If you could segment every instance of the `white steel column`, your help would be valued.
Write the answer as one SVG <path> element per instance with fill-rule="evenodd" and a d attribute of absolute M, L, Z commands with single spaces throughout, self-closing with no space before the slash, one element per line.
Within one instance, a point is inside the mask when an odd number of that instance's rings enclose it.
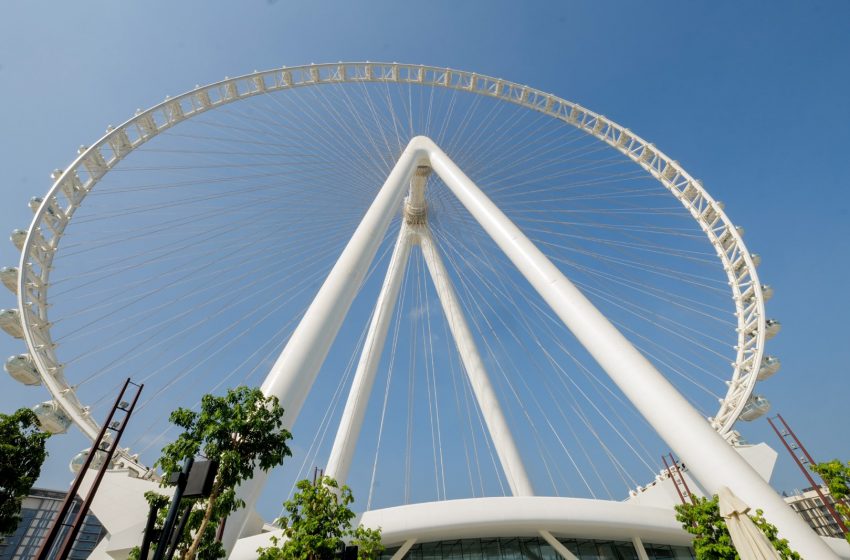
<path fill-rule="evenodd" d="M 539 530 L 539 533 L 550 546 L 565 560 L 580 560 L 570 551 L 548 531 L 544 530 Z"/>
<path fill-rule="evenodd" d="M 494 446 L 512 492 L 513 496 L 533 496 L 534 492 L 523 463 L 480 355 L 476 344 L 468 325 L 430 231 L 427 226 L 418 226 L 414 229 L 418 235 L 422 252 L 433 281 L 451 332 Z"/>
<path fill-rule="evenodd" d="M 635 550 L 640 560 L 650 560 L 642 542 L 641 538 L 638 536 L 633 536 L 632 540 Z"/>
<path fill-rule="evenodd" d="M 420 156 L 414 146 L 408 146 L 395 166 L 306 312 L 263 384 L 262 389 L 265 394 L 278 396 L 286 412 L 287 425 L 291 427 L 294 423 L 334 339 L 356 295 L 392 219 L 399 212 L 405 188 L 409 184 L 415 163 Z"/>
<path fill-rule="evenodd" d="M 725 485 L 753 507 L 763 509 L 766 517 L 804 558 L 830 559 L 838 557 L 807 524 L 709 424 L 667 380 L 508 218 L 449 158 L 441 149 L 428 138 L 416 137 L 411 142 L 427 149 L 431 166 L 576 337 L 665 441 L 686 463 L 702 486 L 712 494 Z"/>
<path fill-rule="evenodd" d="M 327 465 L 326 473 L 341 483 L 346 481 L 377 370 L 383 351 L 390 320 L 398 295 L 404 269 L 412 244 L 418 241 L 433 281 L 451 332 L 460 355 L 507 480 L 513 495 L 533 495 L 533 488 L 489 378 L 441 257 L 427 225 L 420 223 L 411 226 L 404 220 L 366 338 L 363 349 Z M 412 219 L 425 221 L 424 182 L 427 172 L 419 172 L 411 182 L 410 194 L 407 200 L 408 212 Z"/>
<path fill-rule="evenodd" d="M 708 423 L 664 377 L 534 245 L 432 141 L 425 137 L 415 137 L 410 142 L 331 272 L 263 385 L 264 393 L 278 395 L 287 411 L 287 426 L 292 426 L 333 340 L 353 300 L 394 212 L 398 210 L 404 189 L 418 163 L 429 164 L 517 267 L 553 310 L 671 448 L 686 462 L 700 484 L 712 494 L 724 485 L 754 507 L 763 509 L 767 518 L 803 557 L 823 559 L 838 558 L 835 554 L 730 445 L 711 428 Z M 254 479 L 239 492 L 248 505 L 243 512 L 250 511 L 265 480 L 265 473 L 258 472 Z M 246 514 L 230 516 L 225 534 L 225 544 L 228 551 L 245 524 Z"/>
<path fill-rule="evenodd" d="M 390 560 L 402 560 L 407 553 L 417 541 L 416 537 L 405 541 L 402 545 L 391 558 Z"/>
<path fill-rule="evenodd" d="M 346 481 L 374 382 L 376 371 L 381 359 L 391 318 L 398 296 L 410 252 L 412 234 L 408 225 L 403 222 L 375 308 L 362 351 L 328 461 L 325 473 L 342 484 Z"/>
<path fill-rule="evenodd" d="M 340 327 L 355 297 L 391 221 L 400 209 L 404 192 L 410 181 L 417 163 L 426 154 L 418 143 L 412 141 L 402 154 L 303 317 L 262 385 L 263 394 L 278 396 L 285 411 L 286 428 L 292 428 Z M 227 521 L 223 541 L 226 551 L 230 551 L 243 530 L 269 474 L 258 469 L 253 478 L 239 487 L 238 494 L 246 503 L 246 507 L 230 516 Z"/>

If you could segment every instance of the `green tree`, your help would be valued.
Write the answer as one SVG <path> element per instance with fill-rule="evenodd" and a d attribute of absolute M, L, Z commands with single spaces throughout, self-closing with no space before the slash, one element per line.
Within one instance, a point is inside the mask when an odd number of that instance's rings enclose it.
<path fill-rule="evenodd" d="M 763 516 L 763 510 L 757 508 L 755 516 L 750 516 L 758 528 L 766 535 L 768 539 L 783 559 L 798 560 L 802 560 L 799 554 L 791 549 L 787 539 L 780 539 L 778 535 L 778 531 L 777 527 L 767 521 Z"/>
<path fill-rule="evenodd" d="M 223 396 L 205 395 L 202 399 L 199 413 L 182 407 L 171 413 L 170 421 L 184 430 L 175 441 L 165 446 L 157 463 L 163 470 L 163 480 L 180 471 L 184 460 L 201 454 L 219 464 L 210 497 L 201 501 L 190 517 L 188 534 L 194 535 L 190 544 L 183 552 L 181 558 L 186 559 L 200 557 L 202 548 L 207 559 L 224 556 L 224 550 L 214 544 L 217 524 L 229 514 L 244 506 L 244 502 L 236 497 L 236 487 L 244 481 L 250 479 L 257 468 L 267 470 L 282 464 L 284 458 L 291 455 L 287 442 L 292 436 L 282 425 L 283 410 L 277 398 L 264 396 L 260 390 L 243 387 L 230 390 Z"/>
<path fill-rule="evenodd" d="M 731 538 L 726 525 L 719 512 L 718 499 L 716 495 L 713 499 L 703 498 L 696 498 L 694 504 L 684 504 L 675 506 L 677 520 L 681 522 L 685 530 L 694 535 L 693 545 L 698 560 L 708 559 L 717 560 L 734 560 L 739 557 L 732 544 Z"/>
<path fill-rule="evenodd" d="M 838 458 L 828 462 L 819 463 L 815 465 L 810 465 L 811 469 L 823 478 L 835 502 L 834 506 L 836 510 L 842 518 L 846 526 L 850 526 L 850 506 L 847 501 L 850 496 L 850 461 L 845 466 Z M 845 539 L 850 543 L 850 532 L 845 532 Z"/>
<path fill-rule="evenodd" d="M 694 503 L 675 506 L 677 520 L 681 522 L 685 530 L 694 535 L 693 545 L 697 560 L 739 560 L 739 556 L 733 545 L 726 523 L 719 511 L 718 498 L 716 494 L 712 499 L 704 498 L 696 498 Z M 755 524 L 768 538 L 783 560 L 801 560 L 799 554 L 791 550 L 786 539 L 779 539 L 777 528 L 764 519 L 762 510 L 757 510 L 755 516 L 750 516 Z"/>
<path fill-rule="evenodd" d="M 33 485 L 40 475 L 41 467 L 47 455 L 46 441 L 51 435 L 40 429 L 38 419 L 34 412 L 27 408 L 22 408 L 10 415 L 0 413 L 0 535 L 14 532 L 21 519 L 20 512 L 23 499 L 28 495 Z"/>
<path fill-rule="evenodd" d="M 358 546 L 358 560 L 375 560 L 385 548 L 381 543 L 381 528 L 370 529 L 360 525 L 354 529 L 351 522 L 355 515 L 349 506 L 353 501 L 352 493 L 346 485 L 340 486 L 332 477 L 322 476 L 314 484 L 307 480 L 300 481 L 297 486 L 298 490 L 290 501 L 283 503 L 288 515 L 277 520 L 284 530 L 285 540 L 272 537 L 272 547 L 258 549 L 259 560 L 329 560 L 333 558 L 341 543 L 348 538 L 351 545 Z"/>
<path fill-rule="evenodd" d="M 351 545 L 358 547 L 358 560 L 376 560 L 385 549 L 382 543 L 381 528 L 373 529 L 360 525 L 354 529 Z"/>

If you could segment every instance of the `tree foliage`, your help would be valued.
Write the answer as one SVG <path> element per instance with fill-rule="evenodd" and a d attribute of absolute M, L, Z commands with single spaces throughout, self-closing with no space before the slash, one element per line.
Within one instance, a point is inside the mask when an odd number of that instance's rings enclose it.
<path fill-rule="evenodd" d="M 221 519 L 245 505 L 236 495 L 236 486 L 251 478 L 257 468 L 267 470 L 282 464 L 284 458 L 291 455 L 287 442 L 292 436 L 282 425 L 283 410 L 277 398 L 264 396 L 260 390 L 242 387 L 230 390 L 223 396 L 206 395 L 202 398 L 199 412 L 183 408 L 175 410 L 170 417 L 171 422 L 184 430 L 175 441 L 165 446 L 157 463 L 164 471 L 163 481 L 181 471 L 184 460 L 201 454 L 219 464 L 210 497 L 199 501 L 190 518 L 188 533 L 195 535 L 191 543 L 180 556 L 184 559 L 200 557 L 203 548 L 208 559 L 223 556 L 224 550 L 214 545 L 216 528 Z M 213 555 L 216 549 L 220 551 L 218 556 Z"/>
<path fill-rule="evenodd" d="M 763 510 L 757 508 L 755 516 L 750 516 L 756 525 L 767 537 L 770 542 L 780 555 L 783 560 L 802 560 L 800 555 L 791 549 L 787 539 L 780 539 L 778 535 L 778 531 L 777 527 L 767 521 L 763 515 Z"/>
<path fill-rule="evenodd" d="M 376 560 L 385 549 L 382 543 L 381 527 L 374 529 L 360 525 L 354 529 L 350 544 L 358 547 L 358 560 Z"/>
<path fill-rule="evenodd" d="M 685 530 L 694 535 L 693 546 L 698 560 L 739 560 L 739 555 L 735 549 L 725 521 L 720 514 L 718 495 L 711 499 L 705 498 L 695 498 L 694 503 L 675 506 L 677 520 L 681 522 Z M 750 516 L 754 523 L 765 535 L 780 555 L 783 560 L 801 560 L 799 554 L 791 550 L 786 539 L 779 539 L 777 528 L 764 518 L 762 510 L 757 510 L 755 516 Z"/>
<path fill-rule="evenodd" d="M 682 523 L 685 530 L 694 535 L 693 545 L 698 560 L 734 560 L 739 557 L 732 544 L 731 538 L 726 525 L 719 512 L 718 498 L 716 495 L 713 499 L 703 498 L 696 498 L 694 504 L 684 504 L 675 506 L 676 514 L 676 519 Z"/>
<path fill-rule="evenodd" d="M 28 495 L 33 485 L 40 475 L 41 467 L 47 455 L 46 442 L 50 434 L 40 430 L 38 419 L 34 412 L 27 408 L 22 408 L 10 415 L 0 413 L 0 535 L 13 533 L 21 520 L 20 511 L 23 499 Z"/>
<path fill-rule="evenodd" d="M 385 548 L 381 543 L 381 528 L 371 529 L 360 525 L 353 529 L 352 524 L 355 515 L 349 506 L 354 501 L 350 489 L 344 484 L 341 488 L 333 478 L 323 475 L 314 484 L 307 480 L 300 481 L 297 486 L 298 490 L 290 501 L 283 503 L 288 515 L 277 520 L 284 530 L 284 539 L 272 538 L 272 547 L 258 549 L 259 560 L 332 560 L 341 544 L 348 538 L 351 545 L 358 546 L 358 560 L 375 560 Z"/>
<path fill-rule="evenodd" d="M 831 461 L 809 466 L 812 470 L 822 477 L 826 484 L 834 501 L 834 506 L 836 510 L 842 518 L 846 526 L 850 526 L 850 505 L 847 504 L 850 497 L 850 462 L 845 465 L 838 458 Z M 850 543 L 850 532 L 845 532 L 845 538 Z"/>

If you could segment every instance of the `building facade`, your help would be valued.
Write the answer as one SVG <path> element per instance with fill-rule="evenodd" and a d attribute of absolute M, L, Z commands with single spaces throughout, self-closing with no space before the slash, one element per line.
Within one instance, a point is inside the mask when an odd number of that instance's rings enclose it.
<path fill-rule="evenodd" d="M 65 497 L 65 492 L 34 488 L 28 497 L 24 499 L 21 512 L 22 520 L 15 532 L 10 535 L 5 535 L 0 543 L 0 560 L 23 560 L 35 557 L 54 521 Z M 101 523 L 93 514 L 89 513 L 85 518 L 69 557 L 76 560 L 86 559 L 106 532 Z M 73 519 L 82 503 L 77 497 L 72 505 L 70 518 Z M 69 528 L 64 527 L 56 542 L 61 544 Z"/>
<path fill-rule="evenodd" d="M 839 538 L 845 538 L 840 527 L 820 498 L 815 488 L 810 487 L 801 491 L 797 490 L 794 495 L 784 497 L 786 501 L 820 536 Z M 834 501 L 827 487 L 821 487 L 820 489 L 827 501 L 832 505 Z"/>
<path fill-rule="evenodd" d="M 405 560 L 563 560 L 562 556 L 544 539 L 539 537 L 493 537 L 489 538 L 454 539 L 413 544 L 403 556 Z M 579 560 L 641 560 L 634 541 L 590 539 L 558 538 L 557 540 Z M 641 543 L 648 560 L 694 560 L 695 555 L 689 546 Z M 387 547 L 380 560 L 391 560 L 399 551 L 401 547 Z"/>

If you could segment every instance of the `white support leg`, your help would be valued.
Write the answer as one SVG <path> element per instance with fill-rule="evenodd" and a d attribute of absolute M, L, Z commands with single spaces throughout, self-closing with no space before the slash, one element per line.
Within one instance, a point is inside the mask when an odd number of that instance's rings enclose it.
<path fill-rule="evenodd" d="M 687 464 L 702 486 L 714 494 L 724 484 L 750 505 L 764 510 L 767 518 L 804 558 L 832 559 L 838 557 L 754 470 L 709 425 L 687 401 L 655 368 L 530 241 L 431 140 L 425 137 L 415 137 L 408 145 L 352 238 L 322 287 L 263 385 L 264 392 L 279 396 L 287 412 L 287 424 L 291 427 L 365 274 L 417 164 L 428 162 L 459 199 L 664 440 Z M 228 551 L 242 530 L 246 516 L 236 514 L 228 520 L 224 544 Z M 257 473 L 248 490 L 241 488 L 240 492 L 250 511 L 265 480 L 265 473 Z"/>
<path fill-rule="evenodd" d="M 467 322 L 428 226 L 417 226 L 415 230 L 418 234 L 423 256 L 432 278 L 451 332 L 483 417 L 513 496 L 530 496 L 534 495 L 532 486 L 492 385 Z"/>
<path fill-rule="evenodd" d="M 533 495 L 533 489 L 470 330 L 434 241 L 427 226 L 415 226 L 411 229 L 407 224 L 403 224 L 365 341 L 364 347 L 334 442 L 325 473 L 342 483 L 346 480 L 359 436 L 377 368 L 380 362 L 390 321 L 403 276 L 403 272 L 414 238 L 418 240 L 460 355 L 507 480 L 513 495 Z"/>
<path fill-rule="evenodd" d="M 392 219 L 399 212 L 405 190 L 409 184 L 418 161 L 426 154 L 417 144 L 411 143 L 404 151 L 320 289 L 262 385 L 263 394 L 278 396 L 285 411 L 285 421 L 288 428 L 292 428 L 340 327 L 356 295 Z M 230 516 L 227 520 L 223 542 L 228 553 L 241 533 L 269 474 L 258 470 L 252 479 L 239 487 L 239 496 L 246 502 L 246 507 Z"/>
<path fill-rule="evenodd" d="M 418 539 L 414 538 L 406 541 L 404 543 L 396 552 L 391 558 L 390 560 L 402 560 L 408 552 L 417 541 Z"/>
<path fill-rule="evenodd" d="M 565 560 L 580 560 L 571 552 L 547 530 L 539 530 L 539 533 L 548 544 Z"/>
<path fill-rule="evenodd" d="M 641 538 L 638 536 L 634 536 L 632 539 L 633 545 L 638 556 L 640 560 L 650 560 L 646 551 L 643 545 Z"/>
<path fill-rule="evenodd" d="M 763 509 L 768 520 L 777 526 L 780 536 L 789 540 L 791 546 L 805 558 L 831 559 L 838 557 L 807 524 L 709 424 L 669 382 L 509 219 L 450 159 L 441 149 L 428 138 L 416 137 L 411 142 L 426 150 L 432 168 L 517 267 L 529 282 L 665 441 L 689 467 L 700 484 L 711 493 L 717 493 L 720 487 L 725 485 L 752 507 Z"/>
<path fill-rule="evenodd" d="M 374 382 L 376 371 L 383 353 L 387 334 L 410 253 L 412 233 L 406 223 L 402 223 L 397 241 L 391 258 L 386 276 L 376 303 L 374 314 L 365 339 L 364 346 L 335 438 L 327 465 L 325 473 L 342 484 L 346 482 Z"/>

